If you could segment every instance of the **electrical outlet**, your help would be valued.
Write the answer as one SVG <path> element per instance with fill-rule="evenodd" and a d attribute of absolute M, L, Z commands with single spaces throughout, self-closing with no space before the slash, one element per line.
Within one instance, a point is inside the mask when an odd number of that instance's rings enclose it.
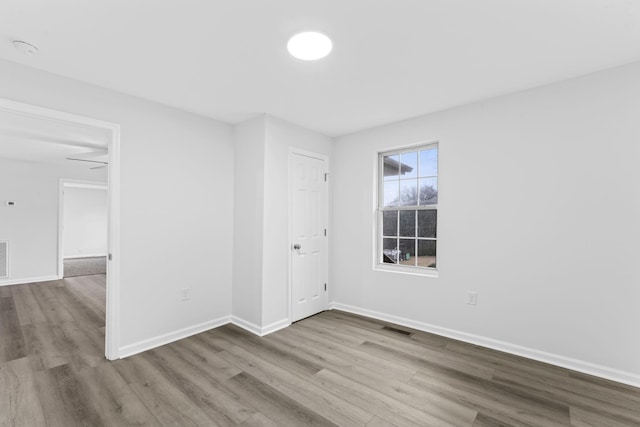
<path fill-rule="evenodd" d="M 189 288 L 185 288 L 181 290 L 181 299 L 182 301 L 186 301 L 190 299 L 190 290 Z"/>
<path fill-rule="evenodd" d="M 472 305 L 476 305 L 477 303 L 477 292 L 472 291 L 468 291 L 467 298 L 467 304 Z"/>

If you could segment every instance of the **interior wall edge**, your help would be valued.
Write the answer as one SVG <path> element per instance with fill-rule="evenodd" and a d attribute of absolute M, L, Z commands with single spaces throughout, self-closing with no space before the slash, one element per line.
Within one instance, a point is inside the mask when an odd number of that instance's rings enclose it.
<path fill-rule="evenodd" d="M 391 323 L 449 338 L 530 359 L 621 383 L 640 388 L 640 375 L 593 363 L 518 345 L 482 336 L 442 327 L 415 320 L 337 302 L 330 302 L 329 309 L 339 310 Z"/>

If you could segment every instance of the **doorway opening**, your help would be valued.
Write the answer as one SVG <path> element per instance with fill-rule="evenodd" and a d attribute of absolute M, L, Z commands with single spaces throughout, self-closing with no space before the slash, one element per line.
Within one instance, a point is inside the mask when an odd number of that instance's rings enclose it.
<path fill-rule="evenodd" d="M 108 187 L 105 183 L 67 179 L 62 178 L 60 182 L 59 205 L 59 227 L 58 272 L 59 278 L 107 274 L 108 240 Z"/>
<path fill-rule="evenodd" d="M 0 98 L 0 141 L 8 154 L 4 157 L 17 159 L 27 165 L 45 161 L 62 162 L 56 167 L 72 162 L 71 158 L 78 158 L 97 151 L 104 152 L 104 159 L 90 165 L 87 161 L 87 168 L 94 168 L 100 164 L 105 167 L 107 194 L 107 218 L 108 228 L 106 250 L 107 257 L 104 305 L 105 320 L 104 331 L 104 354 L 107 359 L 113 360 L 119 358 L 119 311 L 118 307 L 120 278 L 120 206 L 120 127 L 116 124 L 77 115 Z M 11 262 L 7 268 L 9 276 L 0 280 L 0 286 L 25 283 L 44 282 L 62 278 L 64 269 L 63 261 L 64 255 L 63 239 L 59 237 L 55 245 L 55 224 L 60 222 L 62 205 L 57 204 L 58 219 L 53 213 L 53 252 L 43 253 L 43 270 L 48 275 L 37 277 L 27 272 L 30 263 L 27 245 L 23 236 L 6 239 L 0 234 L 0 239 L 8 241 L 6 258 Z M 7 202 L 7 215 L 16 220 L 26 219 L 20 217 L 21 209 L 32 208 L 34 212 L 39 205 L 12 200 Z M 61 188 L 60 179 L 64 176 L 60 174 L 52 185 L 53 192 L 39 189 L 40 194 L 52 199 L 54 204 L 61 199 L 55 188 Z M 12 190 L 19 200 L 24 194 L 18 185 Z M 27 237 L 31 238 L 38 234 L 31 232 Z M 38 204 L 43 197 L 34 197 Z M 14 170 L 19 172 L 21 167 L 17 165 Z M 46 267 L 52 263 L 52 268 Z"/>

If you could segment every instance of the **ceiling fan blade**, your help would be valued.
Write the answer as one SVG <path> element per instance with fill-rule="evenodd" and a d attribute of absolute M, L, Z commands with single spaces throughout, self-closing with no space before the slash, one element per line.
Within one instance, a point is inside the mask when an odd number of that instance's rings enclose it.
<path fill-rule="evenodd" d="M 66 157 L 67 160 L 84 162 L 95 163 L 105 165 L 109 164 L 108 163 L 108 162 L 93 160 L 78 158 Z"/>
<path fill-rule="evenodd" d="M 100 158 L 106 158 L 108 154 L 107 150 L 105 149 L 94 149 L 96 150 L 92 150 L 84 152 L 74 154 L 73 157 L 77 159 L 96 159 L 103 160 Z"/>

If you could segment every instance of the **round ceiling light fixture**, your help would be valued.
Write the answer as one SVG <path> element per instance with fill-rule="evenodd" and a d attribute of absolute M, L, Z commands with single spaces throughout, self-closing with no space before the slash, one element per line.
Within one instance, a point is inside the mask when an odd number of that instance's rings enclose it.
<path fill-rule="evenodd" d="M 38 47 L 30 43 L 20 40 L 13 40 L 12 43 L 15 49 L 24 54 L 29 56 L 34 55 L 38 52 Z"/>
<path fill-rule="evenodd" d="M 308 61 L 321 59 L 329 54 L 333 48 L 332 41 L 325 35 L 318 32 L 301 32 L 290 38 L 287 45 L 288 50 L 291 55 L 299 59 Z"/>

